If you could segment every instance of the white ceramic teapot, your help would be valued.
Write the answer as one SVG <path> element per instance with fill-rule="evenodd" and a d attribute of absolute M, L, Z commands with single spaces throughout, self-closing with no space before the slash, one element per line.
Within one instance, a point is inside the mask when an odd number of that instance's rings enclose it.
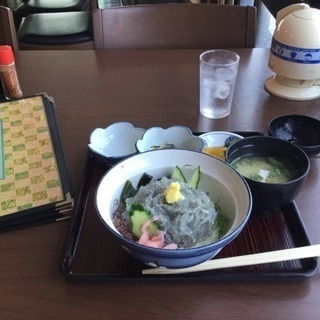
<path fill-rule="evenodd" d="M 265 84 L 266 90 L 273 94 L 284 98 L 296 100 L 307 100 L 320 97 L 320 10 L 314 8 L 310 8 L 308 4 L 301 3 L 294 4 L 284 8 L 277 13 L 276 22 L 276 28 L 274 32 L 272 42 L 269 59 L 269 68 L 276 74 L 266 80 Z"/>

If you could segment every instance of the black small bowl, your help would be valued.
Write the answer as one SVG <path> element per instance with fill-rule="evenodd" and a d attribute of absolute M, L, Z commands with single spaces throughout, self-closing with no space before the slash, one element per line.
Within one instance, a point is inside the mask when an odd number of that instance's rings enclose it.
<path fill-rule="evenodd" d="M 285 115 L 275 118 L 271 120 L 268 126 L 269 135 L 289 142 L 298 146 L 303 150 L 310 156 L 316 155 L 320 153 L 320 121 L 314 118 L 302 115 L 293 114 L 291 115 Z"/>
<path fill-rule="evenodd" d="M 256 181 L 245 177 L 251 190 L 253 199 L 253 214 L 284 207 L 295 199 L 301 188 L 306 178 L 310 168 L 310 160 L 304 151 L 295 145 L 277 138 L 268 136 L 256 136 L 242 139 L 234 143 L 227 149 L 226 156 L 226 161 L 230 164 L 237 159 L 244 156 L 253 155 L 261 155 L 281 158 L 286 160 L 299 170 L 297 178 L 288 182 L 282 183 L 268 183 Z"/>

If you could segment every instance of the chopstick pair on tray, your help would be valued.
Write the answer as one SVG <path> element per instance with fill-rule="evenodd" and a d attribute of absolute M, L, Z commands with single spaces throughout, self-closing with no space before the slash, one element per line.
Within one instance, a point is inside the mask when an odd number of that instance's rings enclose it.
<path fill-rule="evenodd" d="M 320 257 L 320 244 L 313 245 L 294 248 L 266 252 L 233 257 L 218 259 L 213 259 L 202 263 L 198 265 L 186 268 L 174 269 L 170 269 L 161 267 L 144 269 L 141 274 L 148 275 L 178 274 L 187 273 L 197 272 L 232 267 L 237 267 L 284 261 L 316 257 Z"/>

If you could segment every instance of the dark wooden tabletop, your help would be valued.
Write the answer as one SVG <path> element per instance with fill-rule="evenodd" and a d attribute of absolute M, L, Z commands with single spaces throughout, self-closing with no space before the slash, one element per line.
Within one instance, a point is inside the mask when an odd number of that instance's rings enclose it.
<path fill-rule="evenodd" d="M 226 130 L 267 132 L 267 124 L 272 118 L 282 114 L 299 113 L 320 118 L 320 99 L 308 101 L 290 101 L 270 95 L 264 90 L 264 80 L 271 74 L 267 66 L 269 50 L 265 49 L 243 49 L 237 50 L 241 58 L 231 116 L 218 120 L 209 120 L 199 114 L 199 50 L 175 51 L 21 51 L 16 56 L 18 71 L 25 95 L 46 92 L 55 98 L 57 114 L 71 178 L 77 195 L 85 163 L 90 132 L 97 127 L 105 127 L 116 121 L 128 121 L 139 127 L 185 125 L 196 131 Z M 285 278 L 274 281 L 225 281 L 221 282 L 183 281 L 172 284 L 168 282 L 72 283 L 59 272 L 59 262 L 69 222 L 66 221 L 0 234 L 0 319 L 61 319 L 243 319 L 315 319 L 319 318 L 320 274 L 297 281 L 289 281 Z M 304 186 L 297 199 L 297 204 L 312 243 L 320 243 L 320 206 L 319 191 L 320 159 L 312 159 L 310 173 Z"/>

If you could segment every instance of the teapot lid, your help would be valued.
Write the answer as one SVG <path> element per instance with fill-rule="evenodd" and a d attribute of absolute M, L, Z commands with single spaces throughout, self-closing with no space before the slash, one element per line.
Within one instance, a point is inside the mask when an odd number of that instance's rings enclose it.
<path fill-rule="evenodd" d="M 297 18 L 301 19 L 310 20 L 320 20 L 320 11 L 319 9 L 311 8 L 306 8 L 303 10 L 297 10 L 292 12 L 292 15 Z"/>

